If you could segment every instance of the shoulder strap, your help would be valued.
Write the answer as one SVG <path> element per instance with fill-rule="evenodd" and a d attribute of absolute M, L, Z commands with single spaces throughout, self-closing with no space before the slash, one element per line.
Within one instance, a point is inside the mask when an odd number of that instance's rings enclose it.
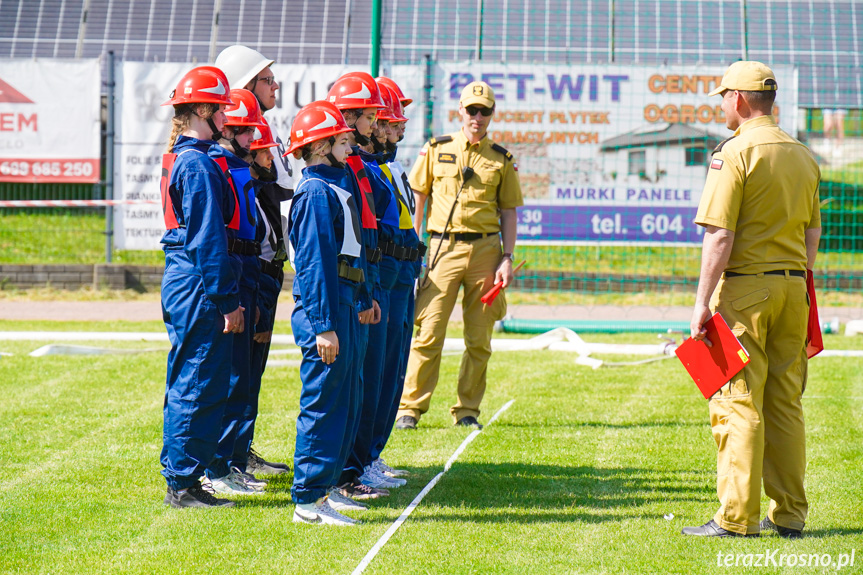
<path fill-rule="evenodd" d="M 429 139 L 429 146 L 434 146 L 440 144 L 447 143 L 453 140 L 452 136 L 447 135 L 441 136 Z"/>
<path fill-rule="evenodd" d="M 507 150 L 503 147 L 496 143 L 492 143 L 491 148 L 495 151 L 505 156 L 506 160 L 512 161 L 513 155 Z"/>
<path fill-rule="evenodd" d="M 725 144 L 736 137 L 736 136 L 733 135 L 719 143 L 714 149 L 711 155 L 715 154 L 721 151 Z"/>

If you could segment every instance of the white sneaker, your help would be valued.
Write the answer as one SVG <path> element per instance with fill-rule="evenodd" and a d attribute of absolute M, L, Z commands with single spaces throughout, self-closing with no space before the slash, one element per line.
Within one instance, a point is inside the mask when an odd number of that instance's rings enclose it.
<path fill-rule="evenodd" d="M 331 487 L 327 493 L 326 501 L 335 511 L 364 511 L 369 510 L 367 506 L 343 495 L 337 487 Z"/>
<path fill-rule="evenodd" d="M 202 484 L 211 488 L 215 493 L 227 495 L 253 495 L 262 493 L 247 485 L 241 476 L 232 472 L 227 475 L 220 478 L 210 479 L 206 477 L 202 478 Z"/>
<path fill-rule="evenodd" d="M 372 465 L 366 467 L 363 474 L 359 478 L 360 482 L 371 487 L 382 489 L 387 489 L 396 488 L 406 484 L 406 480 L 398 478 L 394 478 L 388 477 L 378 472 Z"/>
<path fill-rule="evenodd" d="M 231 468 L 231 473 L 234 477 L 238 478 L 247 486 L 259 492 L 263 492 L 267 485 L 266 481 L 256 478 L 253 474 L 239 470 L 236 466 Z"/>
<path fill-rule="evenodd" d="M 398 470 L 393 468 L 387 464 L 382 458 L 378 458 L 373 462 L 372 466 L 377 469 L 378 472 L 392 478 L 403 477 L 409 475 L 409 471 L 405 470 Z"/>
<path fill-rule="evenodd" d="M 355 526 L 358 522 L 335 511 L 329 504 L 325 498 L 320 498 L 316 502 L 309 504 L 296 504 L 292 522 L 298 523 L 325 524 L 343 526 Z"/>

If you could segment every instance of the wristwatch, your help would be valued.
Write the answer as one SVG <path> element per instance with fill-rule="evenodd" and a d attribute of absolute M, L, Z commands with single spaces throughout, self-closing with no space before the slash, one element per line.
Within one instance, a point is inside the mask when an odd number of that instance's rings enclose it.
<path fill-rule="evenodd" d="M 513 259 L 513 254 L 511 253 L 503 253 L 502 255 L 502 259 L 509 259 L 511 262 Z"/>

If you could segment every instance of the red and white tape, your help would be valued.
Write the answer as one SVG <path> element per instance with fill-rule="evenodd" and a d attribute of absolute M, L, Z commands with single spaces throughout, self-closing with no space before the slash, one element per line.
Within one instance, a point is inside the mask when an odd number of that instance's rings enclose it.
<path fill-rule="evenodd" d="M 98 207 L 122 205 L 144 204 L 155 205 L 161 204 L 158 200 L 6 200 L 0 202 L 0 208 L 26 208 L 30 207 L 34 208 L 51 207 Z"/>

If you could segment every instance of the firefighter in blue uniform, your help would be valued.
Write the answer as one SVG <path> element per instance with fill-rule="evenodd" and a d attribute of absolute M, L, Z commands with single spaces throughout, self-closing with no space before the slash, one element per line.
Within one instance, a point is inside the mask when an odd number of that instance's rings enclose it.
<path fill-rule="evenodd" d="M 363 253 L 359 219 L 352 189 L 355 184 L 343 164 L 350 149 L 347 135 L 350 131 L 338 109 L 329 102 L 320 101 L 309 104 L 298 113 L 291 127 L 291 146 L 288 152 L 306 161 L 302 178 L 296 187 L 289 214 L 288 233 L 295 276 L 293 284 L 294 308 L 291 320 L 294 337 L 303 354 L 300 372 L 302 387 L 297 425 L 292 496 L 295 503 L 294 522 L 352 526 L 357 522 L 338 511 L 366 509 L 335 489 L 335 483 L 342 470 L 344 446 L 350 440 L 358 409 L 357 341 L 359 325 L 356 307 L 361 286 L 364 282 Z"/>
<path fill-rule="evenodd" d="M 377 388 L 367 381 L 362 371 L 369 340 L 369 325 L 377 325 L 381 320 L 379 301 L 374 296 L 380 297 L 380 279 L 381 251 L 378 245 L 382 231 L 379 224 L 383 215 L 376 204 L 375 188 L 379 196 L 386 186 L 379 181 L 373 186 L 372 181 L 375 177 L 361 156 L 361 146 L 371 146 L 371 139 L 375 126 L 378 110 L 385 107 L 374 79 L 368 73 L 352 72 L 341 77 L 334 83 L 327 96 L 327 100 L 335 105 L 342 113 L 348 126 L 352 128 L 349 138 L 352 150 L 346 162 L 358 186 L 363 239 L 366 248 L 368 273 L 364 290 L 371 296 L 373 316 L 364 322 L 361 316 L 360 334 L 358 342 L 358 369 L 361 374 L 361 406 L 367 405 L 366 396 L 371 395 L 376 406 Z M 370 499 L 389 495 L 385 487 L 394 487 L 396 484 L 372 486 L 364 484 L 359 478 L 363 471 L 361 464 L 354 463 L 342 474 L 339 484 L 343 494 L 356 499 Z M 346 446 L 345 461 L 350 456 L 362 419 L 358 416 L 351 440 Z"/>
<path fill-rule="evenodd" d="M 412 218 L 415 202 L 402 165 L 396 158 L 397 144 L 404 136 L 406 119 L 402 108 L 413 101 L 406 98 L 398 86 L 390 78 L 382 77 L 376 79 L 381 88 L 391 90 L 394 106 L 382 170 L 394 186 L 399 209 L 399 226 L 403 235 L 405 252 L 395 286 L 390 293 L 389 321 L 387 326 L 385 359 L 383 365 L 381 398 L 375 420 L 370 456 L 373 465 L 379 472 L 392 477 L 407 476 L 407 471 L 392 469 L 381 457 L 393 427 L 403 386 L 413 324 L 413 289 L 419 274 L 426 246 L 421 243 L 414 227 Z"/>
<path fill-rule="evenodd" d="M 221 165 L 230 184 L 239 198 L 239 226 L 234 237 L 229 236 L 229 250 L 238 256 L 242 264 L 239 284 L 241 306 L 245 309 L 244 322 L 248 329 L 234 337 L 231 370 L 231 388 L 222 425 L 222 431 L 216 455 L 205 471 L 209 484 L 216 493 L 235 495 L 249 495 L 262 493 L 265 484 L 246 472 L 249 442 L 240 440 L 239 433 L 244 424 L 244 416 L 248 411 L 251 395 L 251 353 L 258 285 L 260 244 L 256 241 L 257 214 L 253 182 L 249 168 L 249 148 L 256 129 L 263 126 L 258 101 L 250 91 L 243 89 L 233 89 L 230 93 L 233 104 L 225 110 L 227 119 L 219 145 L 210 147 L 208 155 Z"/>
<path fill-rule="evenodd" d="M 257 205 L 258 221 L 256 240 L 261 244 L 260 269 L 257 297 L 255 332 L 253 339 L 251 357 L 250 401 L 238 434 L 237 446 L 246 446 L 249 455 L 246 470 L 249 475 L 273 475 L 286 473 L 290 470 L 286 464 L 267 461 L 260 457 L 251 447 L 254 436 L 262 376 L 266 365 L 272 336 L 278 298 L 281 291 L 284 277 L 283 264 L 287 256 L 285 249 L 279 204 L 282 196 L 277 185 L 277 176 L 272 149 L 279 147 L 273 136 L 265 119 L 264 126 L 259 128 L 250 147 L 253 157 L 250 169 L 255 182 L 255 201 Z"/>
<path fill-rule="evenodd" d="M 243 308 L 239 305 L 238 262 L 229 253 L 227 228 L 237 229 L 239 225 L 237 199 L 221 169 L 207 154 L 225 123 L 225 106 L 231 104 L 227 79 L 219 69 L 204 66 L 193 69 L 182 78 L 166 105 L 174 105 L 175 114 L 167 152 L 164 157 L 160 184 L 166 228 L 162 241 L 166 264 L 161 289 L 163 317 L 172 347 L 168 355 L 161 462 L 167 483 L 165 503 L 173 507 L 208 507 L 231 506 L 232 502 L 216 498 L 202 487 L 200 480 L 217 449 L 230 383 L 231 354 L 234 335 L 244 331 Z"/>
<path fill-rule="evenodd" d="M 277 102 L 276 92 L 280 89 L 271 66 L 275 61 L 246 46 L 232 45 L 224 49 L 216 58 L 215 65 L 223 71 L 233 87 L 246 89 L 254 94 L 263 114 L 275 107 Z M 255 198 L 264 197 L 263 205 L 276 207 L 279 214 L 267 217 L 268 229 L 277 235 L 277 241 L 282 241 L 281 230 L 282 213 L 286 215 L 293 188 L 293 174 L 289 159 L 281 157 L 286 148 L 279 138 L 275 123 L 267 128 L 280 151 L 273 151 L 274 156 L 268 169 L 259 171 Z M 247 459 L 247 473 L 269 475 L 287 473 L 290 467 L 286 464 L 267 460 L 250 447 Z M 273 262 L 285 260 L 284 252 L 278 260 L 270 257 L 279 251 L 269 252 L 268 242 L 263 241 L 261 259 L 263 283 L 271 288 L 273 282 L 269 280 L 276 274 L 280 284 L 282 276 L 280 265 Z M 255 345 L 253 349 L 253 361 L 257 362 L 256 355 L 264 354 L 263 363 L 269 350 L 267 328 L 257 329 L 256 323 Z M 254 416 L 257 412 L 257 399 L 260 389 L 255 383 L 254 373 L 249 407 L 251 423 L 243 429 L 246 434 L 254 424 Z M 275 179 L 268 179 L 267 172 L 275 175 Z"/>
<path fill-rule="evenodd" d="M 375 292 L 375 298 L 379 303 L 381 311 L 381 323 L 370 326 L 369 341 L 374 343 L 368 347 L 363 368 L 363 403 L 360 426 L 343 477 L 343 481 L 358 476 L 362 483 L 375 488 L 395 488 L 405 484 L 406 480 L 393 477 L 377 467 L 373 467 L 374 458 L 372 453 L 378 418 L 385 416 L 381 406 L 382 400 L 391 394 L 391 386 L 382 377 L 385 367 L 385 356 L 390 315 L 390 298 L 407 252 L 404 246 L 404 235 L 401 229 L 399 207 L 394 188 L 384 172 L 386 145 L 391 129 L 390 122 L 399 119 L 401 106 L 387 87 L 378 85 L 385 107 L 378 112 L 375 129 L 369 146 L 359 149 L 374 195 L 379 231 L 379 247 L 382 252 L 378 286 Z"/>

